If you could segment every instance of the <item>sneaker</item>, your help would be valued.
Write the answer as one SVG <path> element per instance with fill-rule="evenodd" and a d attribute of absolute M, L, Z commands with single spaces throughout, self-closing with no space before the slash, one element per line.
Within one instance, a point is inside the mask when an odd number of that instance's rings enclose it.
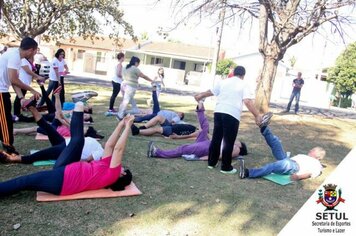
<path fill-rule="evenodd" d="M 208 165 L 208 169 L 213 169 L 218 167 L 218 163 L 214 166 L 212 166 Z"/>
<path fill-rule="evenodd" d="M 154 145 L 153 141 L 150 141 L 148 144 L 147 157 L 150 158 L 154 157 L 155 155 L 156 149 L 157 149 Z"/>
<path fill-rule="evenodd" d="M 239 175 L 240 179 L 243 179 L 247 177 L 247 171 L 246 171 L 247 169 L 245 167 L 245 163 L 243 158 L 239 158 Z"/>
<path fill-rule="evenodd" d="M 18 122 L 19 121 L 19 117 L 15 115 L 12 115 L 12 121 L 14 122 Z"/>
<path fill-rule="evenodd" d="M 220 170 L 221 173 L 226 174 L 231 174 L 232 175 L 237 173 L 237 171 L 234 167 L 232 170 L 228 171 Z"/>
<path fill-rule="evenodd" d="M 245 177 L 244 173 L 245 171 L 245 160 L 242 158 L 238 158 L 239 162 L 239 171 L 240 179 L 246 178 Z"/>
<path fill-rule="evenodd" d="M 119 122 L 120 121 L 124 118 L 118 114 L 117 113 L 116 118 Z"/>
<path fill-rule="evenodd" d="M 198 157 L 194 154 L 183 154 L 182 157 L 187 161 L 198 161 L 201 159 Z"/>
<path fill-rule="evenodd" d="M 262 120 L 260 125 L 259 126 L 260 128 L 268 126 L 268 123 L 269 125 L 271 119 L 273 115 L 273 113 L 272 112 L 268 112 L 266 113 L 262 116 Z"/>
<path fill-rule="evenodd" d="M 117 113 L 118 111 L 114 109 L 110 109 L 106 112 L 111 113 Z"/>

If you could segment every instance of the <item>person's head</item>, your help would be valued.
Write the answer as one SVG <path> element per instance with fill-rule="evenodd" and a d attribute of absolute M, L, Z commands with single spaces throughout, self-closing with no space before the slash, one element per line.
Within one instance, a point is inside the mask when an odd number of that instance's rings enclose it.
<path fill-rule="evenodd" d="M 132 56 L 132 58 L 131 58 L 129 63 L 126 67 L 126 69 L 130 68 L 131 66 L 135 66 L 137 67 L 140 63 L 140 59 L 138 57 Z"/>
<path fill-rule="evenodd" d="M 164 69 L 161 67 L 160 67 L 157 72 L 160 77 L 164 77 Z"/>
<path fill-rule="evenodd" d="M 61 61 L 62 60 L 65 58 L 65 51 L 64 50 L 60 48 L 60 50 L 59 48 L 55 54 L 55 57 L 59 60 Z"/>
<path fill-rule="evenodd" d="M 232 155 L 233 157 L 238 156 L 244 156 L 248 154 L 247 147 L 245 143 L 243 142 L 241 142 L 237 141 L 234 145 Z"/>
<path fill-rule="evenodd" d="M 301 78 L 302 74 L 301 72 L 298 72 L 297 75 L 298 78 Z"/>
<path fill-rule="evenodd" d="M 124 190 L 126 186 L 127 186 L 131 183 L 132 179 L 132 174 L 129 169 L 127 169 L 122 172 L 120 177 L 112 184 L 106 187 L 112 189 L 114 191 L 120 191 Z"/>
<path fill-rule="evenodd" d="M 246 73 L 246 71 L 244 67 L 242 66 L 237 66 L 236 68 L 235 66 L 234 73 L 233 71 L 234 76 L 241 77 L 239 78 L 244 78 L 244 77 Z"/>
<path fill-rule="evenodd" d="M 124 60 L 125 54 L 121 52 L 117 54 L 117 59 L 119 62 L 123 62 Z"/>
<path fill-rule="evenodd" d="M 313 157 L 318 160 L 320 160 L 324 158 L 326 154 L 326 151 L 321 147 L 317 147 L 319 146 L 315 147 L 308 152 L 308 156 Z"/>
<path fill-rule="evenodd" d="M 29 37 L 26 37 L 22 39 L 20 45 L 21 55 L 22 53 L 23 57 L 28 59 L 33 57 L 37 52 L 38 44 L 34 39 Z"/>
<path fill-rule="evenodd" d="M 184 120 L 185 114 L 184 116 L 184 112 L 177 112 L 177 113 L 180 118 L 180 120 Z"/>

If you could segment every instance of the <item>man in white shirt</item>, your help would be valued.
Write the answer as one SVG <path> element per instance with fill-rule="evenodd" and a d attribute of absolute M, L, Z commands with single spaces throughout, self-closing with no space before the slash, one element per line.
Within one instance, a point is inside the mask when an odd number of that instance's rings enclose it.
<path fill-rule="evenodd" d="M 300 180 L 308 178 L 314 178 L 320 175 L 322 171 L 322 166 L 320 160 L 324 158 L 326 152 L 323 148 L 319 147 L 315 147 L 309 151 L 307 155 L 299 154 L 291 158 L 289 158 L 288 154 L 284 150 L 282 144 L 279 138 L 273 134 L 269 127 L 262 127 L 261 132 L 272 151 L 273 155 L 277 161 L 267 164 L 259 168 L 251 168 L 249 169 L 245 168 L 244 160 L 240 160 L 240 178 L 258 178 L 272 173 L 281 174 L 290 174 L 293 181 Z"/>
<path fill-rule="evenodd" d="M 13 134 L 13 124 L 11 110 L 11 96 L 8 90 L 11 84 L 19 98 L 20 99 L 24 98 L 21 89 L 30 91 L 34 96 L 36 100 L 41 96 L 38 92 L 28 85 L 24 84 L 19 78 L 19 70 L 21 66 L 21 58 L 29 58 L 33 57 L 37 50 L 38 45 L 36 41 L 32 38 L 26 37 L 21 41 L 20 48 L 14 50 L 8 51 L 0 57 L 0 139 L 4 148 L 6 152 L 10 153 L 18 153 L 13 146 L 14 139 Z"/>
<path fill-rule="evenodd" d="M 249 88 L 246 82 L 243 80 L 246 72 L 245 68 L 241 66 L 237 66 L 234 70 L 234 76 L 220 81 L 214 85 L 213 89 L 195 95 L 195 99 L 199 101 L 205 98 L 213 95 L 217 97 L 216 107 L 214 113 L 214 129 L 209 151 L 208 168 L 211 169 L 217 167 L 220 154 L 221 141 L 224 140 L 224 144 L 222 152 L 222 158 L 221 173 L 228 174 L 236 174 L 237 170 L 233 168 L 231 164 L 233 147 L 237 136 L 243 104 L 244 103 L 250 112 L 254 115 L 256 124 L 260 125 L 262 121 L 262 117 L 254 106 L 254 95 Z"/>

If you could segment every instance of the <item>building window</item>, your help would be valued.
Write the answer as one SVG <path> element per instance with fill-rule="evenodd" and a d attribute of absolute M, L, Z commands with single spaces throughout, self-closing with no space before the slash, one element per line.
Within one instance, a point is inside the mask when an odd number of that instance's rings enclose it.
<path fill-rule="evenodd" d="M 97 62 L 100 62 L 105 63 L 105 53 L 99 52 L 97 52 Z"/>
<path fill-rule="evenodd" d="M 202 64 L 194 64 L 194 71 L 201 72 L 205 71 L 204 70 L 204 65 Z"/>
<path fill-rule="evenodd" d="M 158 58 L 155 57 L 151 58 L 151 63 L 149 64 L 154 65 L 159 64 L 163 64 L 163 59 L 162 58 Z"/>
<path fill-rule="evenodd" d="M 85 51 L 86 50 L 80 50 L 79 48 L 77 56 L 78 59 L 83 59 Z"/>
<path fill-rule="evenodd" d="M 173 67 L 174 69 L 178 69 L 185 70 L 186 64 L 186 62 L 182 61 L 174 61 Z"/>

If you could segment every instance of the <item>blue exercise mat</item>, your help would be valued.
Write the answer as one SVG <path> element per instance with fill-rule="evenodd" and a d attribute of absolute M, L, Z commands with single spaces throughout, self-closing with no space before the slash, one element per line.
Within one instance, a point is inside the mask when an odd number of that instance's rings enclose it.
<path fill-rule="evenodd" d="M 283 175 L 271 173 L 271 174 L 264 176 L 263 177 L 263 178 L 271 181 L 275 183 L 283 186 L 289 184 L 293 182 L 290 178 L 290 175 Z"/>

